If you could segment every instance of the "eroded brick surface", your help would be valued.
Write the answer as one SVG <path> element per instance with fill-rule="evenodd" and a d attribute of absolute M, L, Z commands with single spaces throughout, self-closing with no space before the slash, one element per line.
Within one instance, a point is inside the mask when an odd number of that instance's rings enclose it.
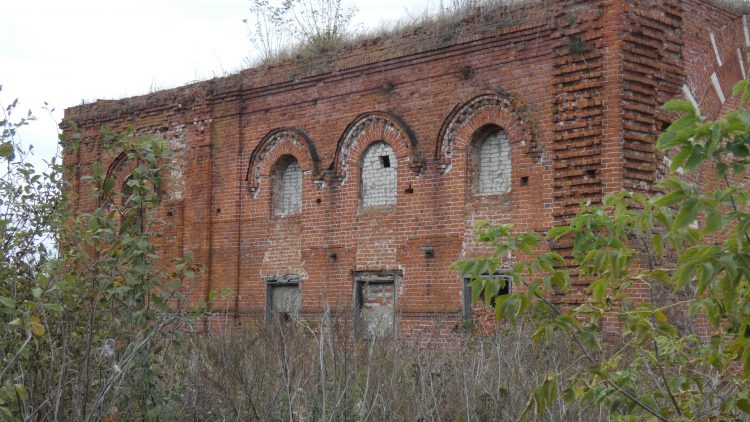
<path fill-rule="evenodd" d="M 396 270 L 401 276 L 394 288 L 394 336 L 455 338 L 462 336 L 463 279 L 449 269 L 454 260 L 493 252 L 476 241 L 472 225 L 478 220 L 514 225 L 514 230 L 544 232 L 569 220 L 583 202 L 600 203 L 604 194 L 623 189 L 650 193 L 669 159 L 654 152 L 657 135 L 672 117 L 658 108 L 667 98 L 690 96 L 711 119 L 737 104 L 727 95 L 745 70 L 739 61 L 748 51 L 743 18 L 701 0 L 553 0 L 500 10 L 491 16 L 471 16 L 453 33 L 427 26 L 393 39 L 372 40 L 331 55 L 254 70 L 139 97 L 81 105 L 67 110 L 62 127 L 69 136 L 72 121 L 81 129 L 82 148 L 64 150 L 64 164 L 75 213 L 89 212 L 99 204 L 89 177 L 100 162 L 120 187 L 134 166 L 99 146 L 102 124 L 118 132 L 133 126 L 137 136 L 154 134 L 165 138 L 171 151 L 170 178 L 157 216 L 164 224 L 156 241 L 166 265 L 171 257 L 192 251 L 204 270 L 184 290 L 191 303 L 202 303 L 210 291 L 230 290 L 231 295 L 213 304 L 215 310 L 250 318 L 262 318 L 267 302 L 267 279 L 298 279 L 300 315 L 317 315 L 324 310 L 353 321 L 357 283 L 353 274 Z M 576 279 L 577 289 L 557 302 L 578 303 L 586 295 L 587 280 Z M 490 139 L 476 148 L 475 140 L 492 128 L 502 128 L 505 136 Z M 562 242 L 541 245 L 567 255 L 570 246 Z M 694 178 L 708 188 L 713 182 L 707 172 Z M 647 291 L 636 285 L 633 297 L 646 297 Z"/>

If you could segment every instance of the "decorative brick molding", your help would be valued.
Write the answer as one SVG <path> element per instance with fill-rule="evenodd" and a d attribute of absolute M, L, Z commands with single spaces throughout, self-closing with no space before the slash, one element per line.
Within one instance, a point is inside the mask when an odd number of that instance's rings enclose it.
<path fill-rule="evenodd" d="M 110 165 L 107 171 L 106 176 L 107 179 L 112 178 L 116 181 L 121 181 L 125 179 L 132 171 L 137 165 L 137 162 L 133 162 L 132 160 L 129 160 L 126 152 L 123 152 L 116 157 Z"/>
<path fill-rule="evenodd" d="M 457 150 L 464 151 L 471 142 L 475 133 L 484 126 L 491 125 L 496 125 L 504 129 L 511 145 L 517 144 L 524 148 L 527 153 L 538 153 L 538 148 L 534 134 L 533 120 L 525 104 L 512 95 L 498 91 L 491 91 L 475 97 L 467 102 L 456 106 L 445 121 L 439 133 L 436 146 L 435 159 L 441 166 L 443 172 L 449 172 L 452 167 L 452 162 Z"/>
<path fill-rule="evenodd" d="M 654 150 L 658 134 L 675 117 L 659 107 L 667 100 L 682 96 L 692 99 L 706 117 L 715 118 L 738 104 L 729 94 L 732 84 L 748 70 L 742 63 L 748 51 L 747 18 L 705 0 L 554 0 L 525 2 L 520 9 L 501 7 L 486 15 L 468 17 L 456 28 L 425 26 L 305 61 L 292 59 L 270 66 L 133 98 L 84 104 L 68 109 L 61 125 L 66 136 L 81 136 L 81 148 L 64 150 L 63 160 L 74 214 L 88 213 L 101 204 L 91 177 L 102 164 L 119 188 L 135 164 L 101 146 L 103 124 L 113 132 L 160 136 L 169 143 L 172 174 L 164 184 L 169 197 L 154 211 L 167 224 L 156 246 L 164 263 L 189 250 L 205 269 L 186 287 L 190 306 L 204 302 L 210 291 L 231 290 L 231 296 L 214 303 L 213 308 L 241 317 L 262 319 L 266 306 L 268 277 L 298 275 L 302 318 L 329 308 L 353 322 L 353 272 L 401 270 L 394 303 L 395 336 L 462 336 L 463 280 L 450 267 L 455 260 L 494 252 L 476 240 L 475 221 L 512 225 L 517 232 L 534 231 L 540 234 L 569 220 L 584 202 L 600 203 L 605 194 L 623 189 L 650 194 L 669 159 Z M 274 168 L 289 170 L 292 206 L 275 213 Z M 587 296 L 588 280 L 576 277 L 573 292 L 552 299 L 561 303 L 578 304 Z M 363 172 L 379 196 L 367 206 L 361 197 Z M 564 240 L 539 245 L 565 256 L 572 252 Z M 500 127 L 507 136 L 482 145 Z M 501 155 L 483 161 L 482 146 Z M 696 175 L 696 183 L 715 183 L 703 175 Z M 479 182 L 484 171 L 493 176 L 483 185 Z"/>
<path fill-rule="evenodd" d="M 106 174 L 105 180 L 110 179 L 114 180 L 114 189 L 113 193 L 118 191 L 123 185 L 134 169 L 136 168 L 138 164 L 137 160 L 129 160 L 127 152 L 123 152 L 116 157 L 110 165 Z M 109 198 L 100 198 L 107 201 Z"/>
<path fill-rule="evenodd" d="M 314 145 L 308 136 L 302 131 L 298 129 L 276 129 L 265 135 L 251 155 L 245 179 L 248 183 L 248 189 L 253 195 L 257 195 L 261 187 L 262 180 L 269 178 L 274 165 L 283 155 L 291 155 L 296 159 L 302 172 L 312 171 L 315 179 L 321 179 L 320 160 Z"/>
<path fill-rule="evenodd" d="M 332 167 L 333 171 L 333 176 L 343 181 L 347 178 L 349 169 L 353 166 L 357 167 L 364 153 L 373 142 L 382 141 L 390 145 L 393 149 L 398 160 L 408 159 L 412 168 L 419 169 L 423 164 L 418 148 L 416 137 L 411 129 L 398 115 L 388 112 L 370 112 L 359 116 L 347 127 L 338 143 Z"/>

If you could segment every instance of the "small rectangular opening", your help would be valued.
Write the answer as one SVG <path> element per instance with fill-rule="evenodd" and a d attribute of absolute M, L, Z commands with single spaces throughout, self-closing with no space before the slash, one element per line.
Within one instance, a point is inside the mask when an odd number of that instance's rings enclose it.
<path fill-rule="evenodd" d="M 521 186 L 527 186 L 529 182 L 529 177 L 527 176 L 525 176 L 521 178 Z"/>
<path fill-rule="evenodd" d="M 381 163 L 383 168 L 389 168 L 391 167 L 390 158 L 389 156 L 385 155 L 384 156 L 380 156 Z"/>
<path fill-rule="evenodd" d="M 472 313 L 473 307 L 471 291 L 470 278 L 465 278 L 463 285 L 463 294 L 464 310 L 463 315 L 464 323 L 464 327 L 469 328 L 472 326 L 473 321 L 473 317 Z M 494 308 L 496 299 L 501 296 L 510 294 L 511 288 L 512 276 L 501 270 L 493 275 L 491 276 L 486 274 L 482 276 L 484 277 L 496 279 L 500 281 L 504 281 L 504 285 L 502 285 L 498 293 L 491 301 L 491 307 Z"/>

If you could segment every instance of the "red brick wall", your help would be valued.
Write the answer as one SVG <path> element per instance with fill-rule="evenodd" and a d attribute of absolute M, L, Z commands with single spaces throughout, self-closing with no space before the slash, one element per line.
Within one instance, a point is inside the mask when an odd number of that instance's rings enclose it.
<path fill-rule="evenodd" d="M 658 106 L 688 86 L 706 115 L 716 116 L 722 109 L 709 75 L 716 73 L 727 98 L 741 72 L 736 49 L 746 55 L 742 18 L 698 0 L 681 1 L 559 0 L 526 7 L 518 16 L 526 17 L 512 26 L 491 27 L 477 15 L 464 22 L 464 31 L 447 37 L 439 29 L 423 28 L 394 39 L 369 41 L 336 55 L 255 70 L 135 98 L 97 102 L 68 109 L 63 125 L 70 135 L 70 121 L 78 124 L 84 140 L 81 150 L 65 152 L 65 163 L 78 213 L 97 205 L 83 177 L 95 162 L 111 163 L 115 158 L 105 155 L 95 144 L 102 123 L 120 131 L 131 125 L 141 133 L 156 133 L 168 140 L 175 156 L 168 200 L 159 212 L 167 224 L 159 243 L 166 256 L 191 250 L 206 269 L 188 288 L 191 301 L 203 300 L 210 290 L 230 289 L 232 295 L 214 309 L 238 315 L 261 316 L 265 308 L 265 277 L 299 274 L 303 314 L 317 314 L 326 305 L 339 314 L 351 315 L 354 295 L 353 271 L 401 270 L 403 275 L 397 287 L 397 318 L 400 335 L 417 336 L 440 327 L 441 336 L 461 334 L 462 280 L 448 268 L 457 259 L 488 252 L 472 238 L 472 224 L 478 220 L 514 224 L 517 231 L 545 231 L 573 216 L 581 201 L 599 202 L 604 194 L 622 189 L 649 190 L 664 164 L 652 147 L 667 118 Z M 474 132 L 491 123 L 505 128 L 511 146 L 512 188 L 508 195 L 473 195 L 468 153 Z M 368 209 L 360 208 L 358 163 L 371 141 L 388 141 L 397 156 L 397 205 Z M 294 155 L 303 171 L 302 212 L 282 218 L 273 214 L 270 173 L 274 163 L 282 155 Z M 709 35 L 713 32 L 724 64 L 717 65 Z M 577 302 L 585 292 L 585 284 L 562 301 Z M 434 257 L 426 257 L 425 247 L 433 248 Z M 567 245 L 553 245 L 564 252 Z"/>

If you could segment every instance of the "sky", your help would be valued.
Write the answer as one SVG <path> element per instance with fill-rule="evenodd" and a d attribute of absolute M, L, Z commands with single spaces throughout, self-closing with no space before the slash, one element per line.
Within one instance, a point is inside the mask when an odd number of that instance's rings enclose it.
<path fill-rule="evenodd" d="M 5 0 L 0 14 L 0 104 L 5 107 L 18 97 L 21 111 L 31 110 L 38 119 L 20 133 L 19 138 L 25 144 L 33 144 L 37 161 L 50 158 L 57 149 L 57 126 L 65 108 L 99 99 L 118 99 L 183 85 L 192 82 L 233 73 L 245 67 L 248 59 L 254 56 L 253 46 L 248 36 L 249 29 L 242 19 L 251 18 L 249 0 Z M 440 0 L 351 0 L 358 11 L 354 18 L 354 29 L 361 30 L 379 26 L 383 23 L 422 13 L 428 8 L 437 6 Z M 55 110 L 50 113 L 43 108 L 45 102 Z"/>

